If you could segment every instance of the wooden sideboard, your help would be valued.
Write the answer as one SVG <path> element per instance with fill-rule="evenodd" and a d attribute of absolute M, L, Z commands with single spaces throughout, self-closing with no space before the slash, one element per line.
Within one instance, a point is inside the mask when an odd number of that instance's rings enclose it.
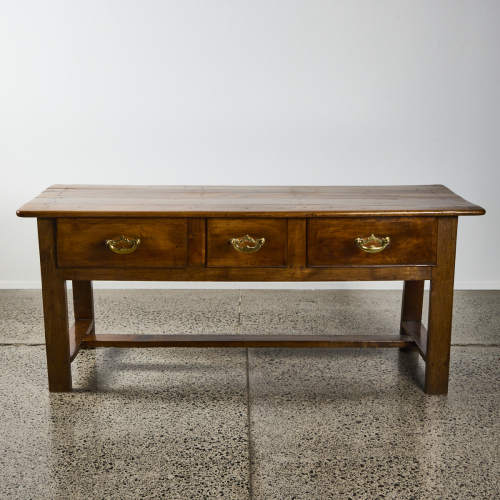
<path fill-rule="evenodd" d="M 19 217 L 37 217 L 41 270 L 49 388 L 50 392 L 67 392 L 72 390 L 71 363 L 82 347 L 387 347 L 418 350 L 426 364 L 425 391 L 430 394 L 446 394 L 448 390 L 456 238 L 458 215 L 484 215 L 485 210 L 464 200 L 443 186 L 299 187 L 132 186 L 54 185 L 17 211 Z M 95 333 L 92 285 L 93 280 L 209 281 L 358 281 L 399 280 L 404 282 L 400 330 L 397 335 L 378 336 L 370 335 L 110 335 Z M 73 283 L 75 325 L 69 326 L 66 286 L 67 279 Z M 422 310 L 425 279 L 430 281 L 428 329 L 422 325 Z"/>

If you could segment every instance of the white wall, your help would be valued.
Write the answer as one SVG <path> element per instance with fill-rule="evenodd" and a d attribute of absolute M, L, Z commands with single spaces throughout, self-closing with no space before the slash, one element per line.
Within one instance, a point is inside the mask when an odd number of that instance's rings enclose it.
<path fill-rule="evenodd" d="M 0 287 L 31 287 L 40 284 L 35 220 L 17 218 L 14 211 L 52 183 L 349 185 L 356 184 L 445 184 L 463 197 L 488 209 L 486 217 L 463 217 L 459 224 L 456 288 L 500 288 L 499 258 L 500 116 L 500 2 L 453 0 L 301 0 L 151 1 L 133 0 L 96 1 L 3 0 L 0 4 Z"/>

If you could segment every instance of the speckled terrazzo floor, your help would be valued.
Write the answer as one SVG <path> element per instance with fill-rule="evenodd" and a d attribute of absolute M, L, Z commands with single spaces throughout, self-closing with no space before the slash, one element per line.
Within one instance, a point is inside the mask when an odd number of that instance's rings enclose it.
<path fill-rule="evenodd" d="M 416 353 L 401 353 L 397 350 L 231 349 L 99 349 L 82 351 L 73 364 L 74 393 L 49 395 L 47 388 L 40 291 L 0 291 L 0 499 L 206 499 L 214 498 L 271 500 L 376 499 L 500 499 L 500 291 L 457 291 L 455 299 L 450 391 L 448 396 L 426 396 L 422 391 L 424 365 Z M 397 333 L 401 292 L 394 291 L 162 290 L 96 290 L 97 332 L 118 333 L 362 333 Z"/>

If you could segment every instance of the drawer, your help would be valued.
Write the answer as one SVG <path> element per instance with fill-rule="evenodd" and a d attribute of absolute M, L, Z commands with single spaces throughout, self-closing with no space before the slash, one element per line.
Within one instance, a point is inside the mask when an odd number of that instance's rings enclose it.
<path fill-rule="evenodd" d="M 436 257 L 437 219 L 433 217 L 417 218 L 328 218 L 309 219 L 307 226 L 307 267 L 377 266 L 388 265 L 435 265 Z M 365 251 L 357 245 L 357 237 L 365 241 L 359 243 L 372 250 L 384 247 L 384 249 L 373 253 Z M 368 240 L 372 234 L 381 240 L 388 237 L 389 243 Z"/>
<path fill-rule="evenodd" d="M 101 268 L 118 267 L 154 267 L 183 268 L 187 266 L 187 220 L 183 218 L 60 218 L 57 222 L 57 243 L 58 263 L 59 267 L 97 267 Z M 115 243 L 109 243 L 116 250 L 133 248 L 133 243 L 118 241 L 122 235 L 129 240 L 140 239 L 140 243 L 129 253 L 115 253 L 105 242 L 112 239 Z"/>
<path fill-rule="evenodd" d="M 287 219 L 261 219 L 257 218 L 243 219 L 209 218 L 207 222 L 207 267 L 286 267 L 287 261 Z M 256 242 L 241 240 L 247 235 Z M 230 243 L 234 239 L 239 239 L 240 243 L 236 242 Z M 258 243 L 261 238 L 265 240 L 263 244 Z"/>

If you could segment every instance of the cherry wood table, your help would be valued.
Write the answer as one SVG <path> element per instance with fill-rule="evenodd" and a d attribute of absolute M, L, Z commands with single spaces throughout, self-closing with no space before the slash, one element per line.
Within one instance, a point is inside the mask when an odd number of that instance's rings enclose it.
<path fill-rule="evenodd" d="M 17 211 L 20 217 L 37 217 L 40 255 L 49 388 L 50 392 L 67 392 L 72 390 L 71 363 L 81 348 L 102 347 L 386 347 L 418 350 L 426 364 L 425 391 L 430 394 L 446 394 L 448 389 L 456 238 L 458 215 L 484 215 L 485 209 L 468 202 L 441 185 L 417 186 L 333 187 L 104 186 L 91 185 L 54 185 Z M 92 280 L 213 281 L 359 281 L 404 280 L 400 331 L 398 335 L 375 336 L 368 333 L 354 336 L 324 335 L 110 335 L 95 333 Z M 66 287 L 67 280 L 73 281 L 75 325 L 69 326 Z M 430 280 L 428 329 L 422 325 L 424 280 Z"/>

